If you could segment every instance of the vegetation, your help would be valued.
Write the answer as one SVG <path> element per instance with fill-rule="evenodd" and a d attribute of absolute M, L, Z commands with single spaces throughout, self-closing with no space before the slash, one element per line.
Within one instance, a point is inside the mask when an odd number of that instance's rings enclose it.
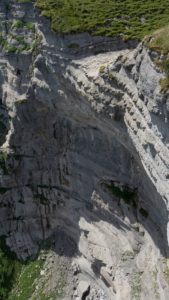
<path fill-rule="evenodd" d="M 145 209 L 142 207 L 139 208 L 138 205 L 138 201 L 137 190 L 136 188 L 132 188 L 126 185 L 122 186 L 117 183 L 111 181 L 109 182 L 105 182 L 104 184 L 114 196 L 120 199 L 121 199 L 127 204 L 131 206 L 135 209 L 138 209 L 140 214 L 146 219 L 149 216 L 149 212 Z"/>
<path fill-rule="evenodd" d="M 105 72 L 106 68 L 106 66 L 105 65 L 101 65 L 99 71 L 100 74 L 103 74 Z"/>
<path fill-rule="evenodd" d="M 2 151 L 1 153 L 0 151 L 0 167 L 3 171 L 4 175 L 8 175 L 10 172 L 9 167 L 7 165 L 8 153 L 6 151 Z"/>
<path fill-rule="evenodd" d="M 18 3 L 29 3 L 33 0 L 17 0 Z"/>
<path fill-rule="evenodd" d="M 50 280 L 50 273 L 47 278 L 41 274 L 41 271 L 44 270 L 45 259 L 44 258 L 44 253 L 48 253 L 42 250 L 36 259 L 32 260 L 28 260 L 27 262 L 19 261 L 16 256 L 15 253 L 11 252 L 9 248 L 6 244 L 6 237 L 0 237 L 0 300 L 27 300 L 31 299 L 36 300 L 48 300 L 61 299 L 64 292 L 64 288 L 66 283 L 64 270 L 58 268 L 57 281 L 57 285 L 55 290 L 45 291 L 48 286 L 48 280 Z M 50 239 L 45 241 L 42 247 L 46 251 L 51 248 L 52 240 Z M 38 289 L 36 288 L 39 283 Z"/>
<path fill-rule="evenodd" d="M 169 26 L 165 26 L 165 27 L 159 30 L 154 33 L 149 44 L 149 47 L 153 50 L 160 52 L 164 54 L 168 54 L 169 52 Z"/>
<path fill-rule="evenodd" d="M 123 262 L 126 261 L 134 259 L 134 253 L 131 251 L 128 250 L 126 251 L 122 254 L 122 258 L 121 258 Z"/>
<path fill-rule="evenodd" d="M 20 275 L 18 277 L 16 283 L 15 281 L 15 286 L 13 290 L 11 292 L 8 298 L 8 300 L 14 300 L 12 299 L 19 300 L 29 300 L 32 295 L 36 287 L 35 282 L 35 281 L 40 275 L 40 271 L 42 267 L 44 262 L 40 259 L 38 259 L 25 264 L 23 264 L 20 271 Z"/>
<path fill-rule="evenodd" d="M 146 35 L 168 24 L 169 8 L 169 0 L 125 0 L 121 1 L 115 0 L 72 0 L 36 0 L 37 4 L 42 10 L 43 15 L 51 18 L 51 28 L 57 32 L 69 33 L 70 32 L 82 32 L 87 31 L 96 35 L 106 35 L 108 36 L 121 35 L 128 38 L 142 39 Z"/>
<path fill-rule="evenodd" d="M 155 52 L 159 53 L 159 59 L 156 59 L 155 61 L 156 65 L 160 68 L 161 71 L 165 73 L 165 77 L 163 78 L 161 78 L 160 83 L 162 92 L 167 92 L 169 88 L 169 26 L 165 26 L 165 27 L 157 31 L 152 35 L 150 40 L 148 43 L 148 47 L 152 50 L 157 51 Z M 162 55 L 162 59 L 160 59 L 160 55 Z"/>
<path fill-rule="evenodd" d="M 137 190 L 129 187 L 127 185 L 125 186 L 119 186 L 117 185 L 113 182 L 108 182 L 110 183 L 106 183 L 106 186 L 115 197 L 125 200 L 123 201 L 129 205 L 132 205 L 135 209 L 137 206 Z"/>
<path fill-rule="evenodd" d="M 35 281 L 40 275 L 40 271 L 44 263 L 40 256 L 33 261 L 29 261 L 26 263 L 22 262 L 17 259 L 15 253 L 11 252 L 5 241 L 5 237 L 1 237 L 0 240 L 0 300 L 29 300 L 32 295 L 35 289 Z"/>
<path fill-rule="evenodd" d="M 21 20 L 16 20 L 13 25 L 13 28 L 23 28 L 24 26 L 24 22 Z"/>
<path fill-rule="evenodd" d="M 142 273 L 140 272 L 133 272 L 131 278 L 130 285 L 131 283 L 131 299 L 136 300 L 140 300 L 141 296 L 140 298 L 141 294 L 141 277 Z"/>
<path fill-rule="evenodd" d="M 29 30 L 30 30 L 34 31 L 35 27 L 35 24 L 32 22 L 24 22 L 23 20 L 19 19 L 17 20 L 15 20 L 12 26 L 12 28 L 17 28 L 17 29 L 21 28 L 25 28 L 24 27 L 28 29 Z"/>
<path fill-rule="evenodd" d="M 169 286 L 169 268 L 167 262 L 167 258 L 163 258 L 163 273 L 166 281 Z"/>
<path fill-rule="evenodd" d="M 0 298 L 1 300 L 5 300 L 8 299 L 8 295 L 11 288 L 14 285 L 16 277 L 18 276 L 20 269 L 20 264 L 16 259 L 15 255 L 11 252 L 9 250 L 5 243 L 5 237 L 1 237 L 0 242 Z"/>

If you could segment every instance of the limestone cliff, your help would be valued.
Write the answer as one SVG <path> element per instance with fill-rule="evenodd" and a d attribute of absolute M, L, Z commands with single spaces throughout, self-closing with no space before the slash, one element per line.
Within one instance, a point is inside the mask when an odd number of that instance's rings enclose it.
<path fill-rule="evenodd" d="M 40 246 L 48 239 L 52 240 L 52 250 L 56 259 L 53 268 L 63 268 L 66 275 L 66 287 L 61 299 L 98 299 L 102 300 L 119 299 L 168 299 L 169 292 L 168 279 L 169 272 L 167 264 L 169 236 L 167 232 L 168 224 L 169 178 L 169 134 L 168 130 L 169 106 L 168 93 L 163 94 L 160 89 L 159 80 L 163 76 L 154 63 L 154 58 L 157 54 L 152 52 L 142 43 L 137 46 L 131 42 L 126 43 L 116 38 L 91 37 L 87 34 L 63 36 L 59 36 L 50 31 L 49 22 L 43 18 L 31 3 L 17 3 L 11 0 L 8 8 L 5 0 L 0 4 L 3 36 L 7 42 L 1 44 L 0 69 L 1 128 L 0 139 L 1 145 L 0 168 L 0 234 L 6 236 L 6 243 L 17 255 L 19 259 L 25 260 L 29 257 L 35 257 Z M 41 299 L 36 289 L 31 299 Z M 22 18 L 22 27 L 17 24 Z M 55 288 L 55 284 L 51 283 L 50 289 Z"/>

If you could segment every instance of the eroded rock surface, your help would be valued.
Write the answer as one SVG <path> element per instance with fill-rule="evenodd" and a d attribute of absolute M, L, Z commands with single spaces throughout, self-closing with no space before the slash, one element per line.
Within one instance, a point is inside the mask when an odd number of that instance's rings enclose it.
<path fill-rule="evenodd" d="M 8 9 L 4 0 L 0 5 L 0 15 L 4 22 L 3 35 L 8 41 L 8 45 L 1 44 L 0 70 L 1 118 L 2 122 L 0 139 L 1 145 L 0 165 L 1 169 L 0 184 L 0 234 L 6 236 L 6 242 L 20 259 L 35 257 L 42 242 L 49 239 L 53 241 L 52 250 L 42 273 L 42 277 L 49 273 L 57 275 L 57 267 L 64 272 L 64 291 L 60 297 L 65 300 L 76 299 L 88 300 L 133 299 L 168 299 L 169 292 L 168 281 L 169 270 L 167 265 L 168 253 L 168 240 L 167 236 L 169 188 L 169 167 L 168 94 L 161 94 L 159 82 L 162 75 L 154 64 L 152 53 L 142 44 L 133 50 L 134 43 L 127 44 L 117 39 L 93 38 L 86 34 L 61 37 L 51 32 L 48 21 L 41 17 L 32 3 L 17 3 L 11 0 Z M 45 292 L 54 291 L 58 288 L 56 281 L 58 276 L 52 276 L 51 282 L 43 288 Z M 41 298 L 36 289 L 32 297 Z M 16 26 L 18 19 L 23 22 L 21 27 Z M 58 299 L 59 295 L 54 293 L 51 299 Z M 12 45 L 20 50 L 11 49 Z M 38 284 L 43 286 L 43 279 Z"/>

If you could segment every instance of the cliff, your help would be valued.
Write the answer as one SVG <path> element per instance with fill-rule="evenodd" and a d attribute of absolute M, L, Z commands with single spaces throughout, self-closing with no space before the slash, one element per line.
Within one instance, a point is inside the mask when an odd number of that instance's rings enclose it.
<path fill-rule="evenodd" d="M 48 286 L 44 284 L 43 293 L 56 292 L 57 284 L 57 276 L 51 279 L 46 275 L 52 271 L 56 275 L 63 270 L 65 279 L 63 293 L 60 299 L 102 299 L 106 300 L 115 299 L 167 299 L 169 291 L 168 280 L 169 269 L 167 265 L 169 236 L 168 228 L 169 174 L 169 139 L 168 124 L 169 112 L 168 93 L 162 93 L 159 80 L 164 76 L 156 65 L 155 60 L 159 55 L 147 48 L 146 43 L 125 42 L 117 38 L 91 37 L 88 33 L 64 36 L 53 33 L 49 27 L 49 21 L 39 15 L 39 11 L 30 3 L 22 3 L 10 2 L 10 11 L 6 5 L 6 1 L 1 2 L 1 18 L 3 18 L 3 36 L 1 46 L 0 68 L 1 130 L 0 140 L 1 144 L 0 168 L 0 235 L 6 237 L 6 243 L 19 259 L 35 258 L 39 250 L 44 247 L 44 243 L 50 242 L 50 255 L 44 254 L 48 263 L 41 272 L 41 276 L 37 285 L 41 286 L 44 279 L 48 282 Z M 37 287 L 29 299 L 42 299 Z M 53 299 L 59 299 L 57 295 L 52 294 Z M 18 21 L 22 16 L 22 24 Z"/>

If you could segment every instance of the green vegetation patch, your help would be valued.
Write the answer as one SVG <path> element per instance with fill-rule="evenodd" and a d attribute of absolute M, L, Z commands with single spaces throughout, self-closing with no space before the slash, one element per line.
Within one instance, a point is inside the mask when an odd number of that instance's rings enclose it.
<path fill-rule="evenodd" d="M 3 300 L 7 300 L 8 298 L 9 293 L 12 287 L 15 283 L 16 278 L 19 274 L 21 267 L 21 263 L 17 261 L 17 260 L 15 256 L 9 249 L 6 245 L 5 242 L 5 237 L 1 237 L 0 240 L 0 299 Z"/>
<path fill-rule="evenodd" d="M 130 283 L 131 289 L 131 299 L 136 300 L 140 300 L 141 296 L 141 277 L 142 273 L 140 272 L 133 272 L 131 275 Z"/>
<path fill-rule="evenodd" d="M 106 68 L 106 66 L 105 65 L 101 65 L 99 69 L 99 73 L 102 74 L 105 72 Z"/>
<path fill-rule="evenodd" d="M 33 1 L 31 0 L 17 0 L 18 3 L 31 3 Z"/>
<path fill-rule="evenodd" d="M 40 271 L 44 264 L 44 262 L 40 256 L 36 259 L 32 261 L 23 262 L 18 260 L 15 253 L 11 252 L 9 248 L 6 244 L 5 238 L 4 236 L 0 238 L 0 300 L 29 300 L 33 294 L 35 290 L 36 286 L 36 281 L 40 275 Z"/>
<path fill-rule="evenodd" d="M 24 22 L 21 20 L 16 20 L 13 25 L 13 28 L 23 28 L 24 26 Z"/>
<path fill-rule="evenodd" d="M 40 271 L 44 263 L 43 260 L 39 259 L 36 260 L 32 261 L 24 265 L 24 263 L 22 266 L 19 277 L 18 276 L 17 281 L 14 288 L 11 292 L 9 298 L 8 296 L 8 300 L 14 300 L 12 299 L 19 300 L 29 300 L 36 288 L 35 280 L 40 276 Z"/>
<path fill-rule="evenodd" d="M 163 272 L 166 283 L 169 285 L 169 268 L 167 263 L 167 259 L 165 258 L 163 258 Z"/>
<path fill-rule="evenodd" d="M 127 185 L 123 186 L 118 185 L 114 182 L 112 181 L 104 184 L 106 185 L 106 186 L 112 194 L 116 197 L 120 199 L 123 199 L 126 204 L 131 205 L 135 208 L 137 208 L 137 189 L 128 187 Z"/>
<path fill-rule="evenodd" d="M 148 41 L 148 46 L 150 49 L 159 53 L 159 59 L 156 59 L 155 64 L 159 67 L 161 71 L 165 73 L 165 77 L 160 79 L 160 84 L 162 92 L 166 93 L 169 89 L 169 26 L 165 26 L 165 27 L 155 32 L 151 37 L 149 43 Z M 162 59 L 161 60 L 160 55 L 162 55 Z"/>
<path fill-rule="evenodd" d="M 15 155 L 12 154 L 7 152 L 8 151 L 3 150 L 1 151 L 0 152 L 0 169 L 2 170 L 4 175 L 10 175 L 12 174 L 14 170 L 14 166 L 12 158 L 15 158 Z M 5 188 L 0 188 L 2 190 L 5 189 L 3 190 L 8 190 L 11 188 L 7 188 L 3 187 Z M 1 191 L 0 192 L 1 194 Z"/>
<path fill-rule="evenodd" d="M 69 33 L 72 32 L 83 32 L 87 31 L 95 35 L 105 35 L 109 36 L 122 35 L 126 38 L 142 39 L 146 35 L 168 24 L 169 8 L 169 0 L 125 0 L 121 1 L 117 0 L 106 0 L 108 1 L 100 0 L 36 0 L 37 6 L 42 9 L 42 14 L 51 18 L 51 28 L 57 32 Z"/>
<path fill-rule="evenodd" d="M 3 171 L 4 175 L 9 175 L 10 171 L 8 166 L 7 165 L 8 153 L 6 151 L 2 151 L 1 153 L 0 151 L 0 167 Z"/>

